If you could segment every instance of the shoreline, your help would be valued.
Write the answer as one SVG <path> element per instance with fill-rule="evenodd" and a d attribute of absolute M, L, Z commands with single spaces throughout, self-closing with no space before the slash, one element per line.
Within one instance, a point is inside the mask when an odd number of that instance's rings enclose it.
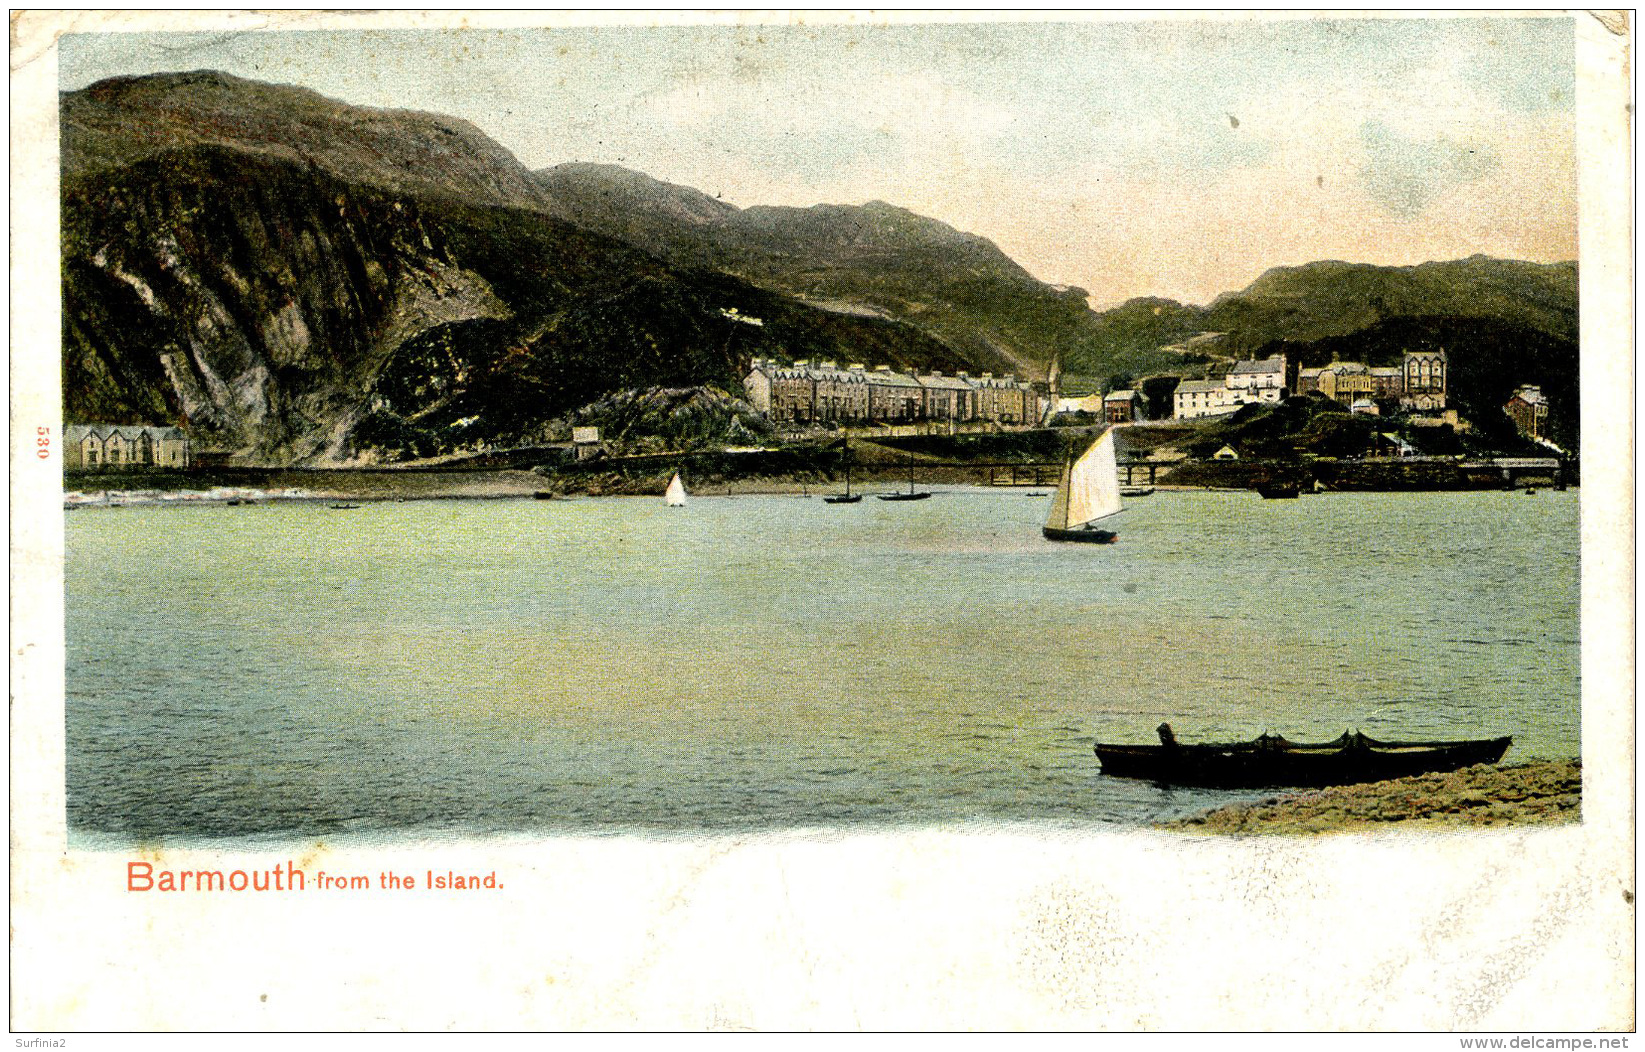
<path fill-rule="evenodd" d="M 1416 828 L 1427 831 L 1511 826 L 1576 824 L 1581 822 L 1581 760 L 1538 760 L 1502 766 L 1479 765 L 1451 772 L 1314 790 L 1282 792 L 1253 803 L 1228 805 L 1195 815 L 1154 824 L 1156 829 L 1211 836 L 1318 835 Z"/>
<path fill-rule="evenodd" d="M 539 474 L 530 470 L 493 468 L 457 471 L 395 471 L 338 469 L 334 472 L 268 471 L 252 477 L 229 471 L 192 475 L 122 476 L 98 487 L 96 474 L 64 479 L 64 508 L 147 505 L 219 505 L 232 500 L 276 503 L 337 501 L 382 502 L 421 500 L 530 499 L 541 493 L 558 500 L 609 497 L 661 497 L 672 471 L 636 477 L 613 474 L 572 476 Z M 733 496 L 829 496 L 844 492 L 844 479 L 773 475 L 739 479 L 709 478 L 695 484 L 687 482 L 688 495 L 694 498 Z M 1056 486 L 1054 479 L 1038 484 L 994 484 L 972 472 L 949 468 L 924 472 L 915 485 L 936 493 L 958 490 L 1049 496 Z M 852 490 L 868 496 L 907 488 L 906 472 L 882 470 L 853 474 Z M 1251 494 L 1253 489 L 1240 486 L 1187 485 L 1161 482 L 1145 487 L 1159 493 Z M 1391 489 L 1387 490 L 1340 490 L 1301 496 L 1304 501 L 1346 493 L 1456 492 Z"/>

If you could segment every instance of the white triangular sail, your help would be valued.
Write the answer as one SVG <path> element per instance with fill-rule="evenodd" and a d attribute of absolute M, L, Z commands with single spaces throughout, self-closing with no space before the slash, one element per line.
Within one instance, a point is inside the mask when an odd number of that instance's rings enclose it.
<path fill-rule="evenodd" d="M 665 505 L 672 507 L 683 507 L 686 503 L 686 492 L 679 474 L 675 473 L 667 488 L 665 495 Z"/>
<path fill-rule="evenodd" d="M 1113 515 L 1122 510 L 1113 429 L 1111 428 L 1073 464 L 1065 467 L 1046 524 L 1051 529 L 1075 529 L 1087 523 Z"/>

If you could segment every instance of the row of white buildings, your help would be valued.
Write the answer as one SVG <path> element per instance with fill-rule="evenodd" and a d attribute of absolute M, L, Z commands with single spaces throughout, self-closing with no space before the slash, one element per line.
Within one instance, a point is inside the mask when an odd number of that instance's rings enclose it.
<path fill-rule="evenodd" d="M 1294 381 L 1288 381 L 1286 356 L 1280 355 L 1264 359 L 1238 361 L 1221 380 L 1185 380 L 1176 387 L 1173 418 L 1188 419 L 1225 415 L 1253 402 L 1279 402 L 1289 393 L 1302 394 L 1317 391 L 1357 412 L 1376 413 L 1378 401 L 1395 401 L 1403 411 L 1430 412 L 1446 410 L 1448 397 L 1448 357 L 1443 349 L 1433 351 L 1406 351 L 1399 366 L 1373 367 L 1357 362 L 1334 361 L 1328 366 L 1299 369 Z"/>

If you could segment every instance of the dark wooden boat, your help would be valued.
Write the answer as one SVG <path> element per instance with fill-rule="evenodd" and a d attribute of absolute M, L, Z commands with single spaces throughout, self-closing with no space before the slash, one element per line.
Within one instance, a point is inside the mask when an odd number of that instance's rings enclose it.
<path fill-rule="evenodd" d="M 552 500 L 557 499 L 555 493 L 548 491 L 534 491 L 533 498 L 537 500 Z"/>
<path fill-rule="evenodd" d="M 1149 496 L 1155 494 L 1155 488 L 1151 487 L 1122 487 L 1120 491 L 1121 496 L 1127 498 L 1137 498 Z"/>
<path fill-rule="evenodd" d="M 851 465 L 848 459 L 846 464 L 845 485 L 845 493 L 833 495 L 824 497 L 825 502 L 832 504 L 852 504 L 859 503 L 862 499 L 862 495 L 851 493 Z"/>
<path fill-rule="evenodd" d="M 1265 499 L 1294 499 L 1300 496 L 1300 486 L 1294 483 L 1268 483 L 1257 486 L 1259 494 Z"/>
<path fill-rule="evenodd" d="M 1057 529 L 1047 526 L 1042 526 L 1042 533 L 1047 539 L 1057 541 L 1111 544 L 1117 541 L 1119 533 L 1090 526 L 1073 529 Z"/>
<path fill-rule="evenodd" d="M 911 457 L 908 462 L 909 470 L 909 490 L 905 493 L 901 491 L 883 494 L 877 494 L 878 499 L 888 501 L 905 501 L 924 500 L 931 496 L 931 491 L 915 491 L 913 461 Z"/>
<path fill-rule="evenodd" d="M 1511 737 L 1478 740 L 1393 742 L 1376 740 L 1354 731 L 1325 743 L 1295 743 L 1277 735 L 1264 734 L 1249 742 L 1218 744 L 1179 744 L 1167 723 L 1157 728 L 1162 745 L 1095 744 L 1095 751 L 1105 775 L 1144 779 L 1166 784 L 1216 788 L 1317 787 L 1363 783 L 1422 774 L 1447 772 L 1474 765 L 1498 763 L 1511 744 Z"/>
<path fill-rule="evenodd" d="M 328 506 L 335 510 L 352 510 L 357 509 L 361 506 L 355 503 L 334 503 Z"/>

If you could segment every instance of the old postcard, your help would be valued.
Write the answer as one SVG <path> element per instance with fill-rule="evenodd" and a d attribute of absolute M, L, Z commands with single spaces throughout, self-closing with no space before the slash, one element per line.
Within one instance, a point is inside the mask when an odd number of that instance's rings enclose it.
<path fill-rule="evenodd" d="M 561 13 L 14 13 L 11 38 L 12 1030 L 31 1034 L 222 1030 L 943 1030 L 1616 1032 L 1634 1027 L 1632 39 L 1629 14 Z"/>

